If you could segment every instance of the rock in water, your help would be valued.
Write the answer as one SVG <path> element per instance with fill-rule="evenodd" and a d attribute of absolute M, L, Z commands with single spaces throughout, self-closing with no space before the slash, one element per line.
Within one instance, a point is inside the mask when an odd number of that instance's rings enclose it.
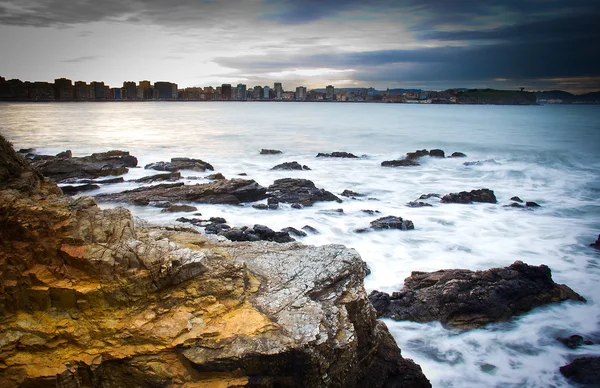
<path fill-rule="evenodd" d="M 351 153 L 345 152 L 333 152 L 331 153 L 318 153 L 316 157 L 321 157 L 340 158 L 357 158 L 359 157 Z"/>
<path fill-rule="evenodd" d="M 597 241 L 595 242 L 590 244 L 591 247 L 598 249 L 600 249 L 600 235 L 599 233 Z"/>
<path fill-rule="evenodd" d="M 161 171 L 169 171 L 173 172 L 181 170 L 189 170 L 198 171 L 202 172 L 207 170 L 214 171 L 214 167 L 209 163 L 206 162 L 199 159 L 195 159 L 184 157 L 177 158 L 171 158 L 171 162 L 165 162 L 163 161 L 149 164 L 144 167 L 146 169 L 151 169 Z"/>
<path fill-rule="evenodd" d="M 421 322 L 438 321 L 447 326 L 466 329 L 481 326 L 493 322 L 509 320 L 512 316 L 525 313 L 537 306 L 568 300 L 585 302 L 584 298 L 565 285 L 552 282 L 550 269 L 544 265 L 536 267 L 517 261 L 510 266 L 503 268 L 494 268 L 484 271 L 473 271 L 461 269 L 442 270 L 435 272 L 412 272 L 411 276 L 405 279 L 403 290 L 390 294 L 374 291 L 368 297 L 376 309 L 379 317 Z"/>
<path fill-rule="evenodd" d="M 282 152 L 283 151 L 272 149 L 261 149 L 260 154 L 263 155 L 268 155 L 281 154 Z"/>
<path fill-rule="evenodd" d="M 411 159 L 403 159 L 399 160 L 383 161 L 380 166 L 387 167 L 401 167 L 416 166 L 420 166 L 420 164 Z"/>
<path fill-rule="evenodd" d="M 560 367 L 560 371 L 564 376 L 577 383 L 582 384 L 586 387 L 600 387 L 600 357 L 582 357 L 576 359 L 570 364 Z"/>
<path fill-rule="evenodd" d="M 413 230 L 414 226 L 413 222 L 409 220 L 404 220 L 400 217 L 392 216 L 388 216 L 386 217 L 382 217 L 375 220 L 370 223 L 370 227 L 374 230 L 396 229 L 403 230 Z"/>
<path fill-rule="evenodd" d="M 473 190 L 469 192 L 464 191 L 457 193 L 451 193 L 446 195 L 441 198 L 441 203 L 454 203 L 469 204 L 474 202 L 487 203 L 497 203 L 497 201 L 494 192 L 491 190 L 483 188 L 485 189 Z"/>
<path fill-rule="evenodd" d="M 101 210 L 90 196 L 74 200 L 63 195 L 56 185 L 40 176 L 0 138 L 0 216 L 4 225 L 0 230 L 0 320 L 1 387 L 189 387 L 193 386 L 312 387 L 431 387 L 416 363 L 403 358 L 384 323 L 376 320 L 362 283 L 367 270 L 356 251 L 337 245 L 312 247 L 299 244 L 251 243 L 231 243 L 173 228 L 135 228 L 131 213 L 122 207 Z"/>
<path fill-rule="evenodd" d="M 275 166 L 270 170 L 311 170 L 305 165 L 303 166 L 296 161 L 292 161 L 294 162 L 286 162 Z"/>
<path fill-rule="evenodd" d="M 284 178 L 275 181 L 267 190 L 267 195 L 278 200 L 278 202 L 285 203 L 300 204 L 304 206 L 310 206 L 319 201 L 333 201 L 342 202 L 339 198 L 330 192 L 323 189 L 317 188 L 313 182 L 309 180 L 303 179 Z"/>
<path fill-rule="evenodd" d="M 34 167 L 45 176 L 56 182 L 71 178 L 95 178 L 112 175 L 121 175 L 128 172 L 128 167 L 133 167 L 137 166 L 137 158 L 128 154 L 130 152 L 114 150 L 102 153 L 95 153 L 89 156 L 82 157 L 42 158 L 32 161 Z"/>

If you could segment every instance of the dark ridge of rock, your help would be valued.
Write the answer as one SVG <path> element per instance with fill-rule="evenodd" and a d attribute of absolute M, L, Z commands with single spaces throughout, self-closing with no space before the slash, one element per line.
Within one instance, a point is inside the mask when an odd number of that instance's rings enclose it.
<path fill-rule="evenodd" d="M 360 211 L 362 211 L 362 212 L 367 214 L 372 215 L 380 213 L 378 210 L 364 209 Z"/>
<path fill-rule="evenodd" d="M 66 195 L 70 195 L 71 196 L 79 193 L 82 192 L 95 190 L 100 188 L 100 186 L 95 184 L 82 184 L 84 185 L 71 186 L 73 185 L 68 185 L 60 187 L 62 192 Z"/>
<path fill-rule="evenodd" d="M 439 149 L 433 149 L 429 151 L 429 156 L 432 157 L 444 158 L 445 157 L 445 153 L 443 150 Z"/>
<path fill-rule="evenodd" d="M 463 165 L 466 166 L 474 166 L 493 165 L 501 165 L 493 159 L 487 159 L 489 160 L 480 161 L 464 162 Z"/>
<path fill-rule="evenodd" d="M 425 207 L 430 207 L 434 206 L 430 204 L 425 202 L 419 201 L 412 201 L 408 203 L 407 202 L 406 206 L 414 208 Z"/>
<path fill-rule="evenodd" d="M 301 229 L 309 233 L 317 235 L 321 233 L 315 228 L 309 225 L 306 225 L 301 228 Z"/>
<path fill-rule="evenodd" d="M 260 154 L 263 155 L 268 155 L 281 154 L 282 152 L 283 151 L 272 149 L 261 149 Z"/>
<path fill-rule="evenodd" d="M 157 174 L 140 178 L 134 180 L 134 182 L 139 183 L 148 183 L 160 181 L 175 181 L 181 179 L 181 173 L 179 172 L 172 172 L 170 173 L 165 173 Z"/>
<path fill-rule="evenodd" d="M 219 180 L 204 184 L 186 185 L 182 182 L 143 187 L 118 193 L 104 194 L 95 197 L 100 201 L 109 201 L 122 202 L 143 205 L 147 205 L 151 202 L 156 201 L 186 202 L 216 204 L 239 204 L 243 202 L 254 202 L 265 198 L 266 189 L 253 180 L 233 179 L 229 180 Z"/>
<path fill-rule="evenodd" d="M 21 154 L 29 154 L 34 152 L 35 150 L 35 148 L 22 148 L 17 151 L 17 152 Z"/>
<path fill-rule="evenodd" d="M 457 193 L 451 193 L 446 195 L 441 198 L 441 203 L 454 203 L 469 204 L 474 202 L 485 203 L 497 203 L 497 201 L 494 192 L 491 190 L 485 188 L 483 189 L 473 190 L 469 192 L 464 191 Z"/>
<path fill-rule="evenodd" d="M 370 222 L 370 228 L 374 230 L 396 229 L 401 230 L 414 230 L 414 225 L 412 221 L 408 220 L 404 220 L 400 217 L 392 216 L 385 216 L 387 217 L 382 217 Z"/>
<path fill-rule="evenodd" d="M 590 244 L 591 247 L 598 249 L 600 249 L 600 234 L 599 234 L 597 239 L 596 242 Z"/>
<path fill-rule="evenodd" d="M 575 349 L 580 347 L 584 345 L 593 345 L 593 342 L 588 340 L 584 340 L 584 338 L 580 335 L 575 334 L 568 337 L 561 337 L 557 338 L 558 341 L 562 343 L 567 347 L 571 349 Z"/>
<path fill-rule="evenodd" d="M 453 158 L 462 158 L 467 156 L 467 155 L 461 152 L 453 152 L 450 157 Z"/>
<path fill-rule="evenodd" d="M 339 195 L 346 197 L 351 197 L 349 198 L 356 197 L 362 197 L 365 195 L 346 189 Z"/>
<path fill-rule="evenodd" d="M 410 159 L 400 159 L 402 160 L 397 160 L 383 161 L 380 166 L 387 167 L 401 167 L 416 166 L 420 166 L 420 164 Z"/>
<path fill-rule="evenodd" d="M 206 177 L 206 179 L 213 180 L 224 180 L 226 179 L 224 175 L 221 173 L 217 173 L 215 174 L 211 174 Z"/>
<path fill-rule="evenodd" d="M 339 198 L 330 192 L 323 189 L 317 188 L 313 182 L 309 180 L 303 179 L 284 178 L 273 181 L 275 182 L 267 188 L 267 195 L 276 199 L 280 202 L 285 203 L 300 204 L 304 206 L 311 206 L 318 201 L 333 201 L 342 202 Z"/>
<path fill-rule="evenodd" d="M 540 205 L 535 202 L 531 201 L 529 201 L 525 203 L 525 206 L 528 207 L 541 207 Z"/>
<path fill-rule="evenodd" d="M 198 210 L 197 207 L 192 206 L 188 205 L 172 205 L 168 207 L 161 210 L 161 212 L 165 213 L 184 212 L 193 212 Z"/>
<path fill-rule="evenodd" d="M 286 232 L 291 235 L 293 235 L 299 237 L 306 237 L 307 235 L 307 233 L 305 232 L 292 227 L 288 227 L 281 229 L 282 232 Z"/>
<path fill-rule="evenodd" d="M 584 357 L 578 358 L 569 364 L 560 367 L 560 373 L 575 383 L 582 384 L 586 387 L 600 387 L 600 357 Z"/>
<path fill-rule="evenodd" d="M 267 226 L 256 224 L 251 228 L 247 227 L 239 228 L 235 227 L 228 230 L 219 232 L 218 234 L 225 237 L 231 241 L 242 242 L 265 241 L 269 241 L 279 243 L 286 243 L 296 241 L 289 234 L 289 232 L 285 231 L 276 232 Z"/>
<path fill-rule="evenodd" d="M 524 208 L 526 206 L 521 205 L 520 203 L 514 202 L 509 205 L 504 205 L 504 207 L 520 208 Z"/>
<path fill-rule="evenodd" d="M 523 202 L 518 196 L 514 196 L 509 199 L 511 200 L 519 203 L 523 203 Z"/>
<path fill-rule="evenodd" d="M 433 197 L 437 198 L 441 198 L 441 195 L 439 194 L 434 193 L 430 193 L 428 194 L 424 194 L 419 197 L 420 200 L 428 199 Z"/>
<path fill-rule="evenodd" d="M 61 152 L 55 155 L 58 158 L 71 158 L 72 156 L 72 152 L 71 150 L 68 150 Z"/>
<path fill-rule="evenodd" d="M 318 153 L 316 157 L 321 157 L 340 158 L 359 158 L 359 157 L 351 153 L 345 152 L 333 152 L 331 153 Z"/>
<path fill-rule="evenodd" d="M 113 175 L 122 175 L 128 172 L 128 167 L 133 167 L 137 166 L 137 158 L 124 151 L 111 151 L 102 153 L 95 153 L 89 156 L 79 157 L 58 158 L 56 157 L 46 158 L 36 155 L 32 162 L 33 167 L 35 168 L 45 176 L 56 182 L 59 182 L 69 178 L 96 178 Z"/>
<path fill-rule="evenodd" d="M 247 173 L 238 173 L 240 174 L 236 174 L 239 176 L 247 176 Z"/>
<path fill-rule="evenodd" d="M 374 290 L 369 297 L 379 317 L 420 322 L 440 321 L 445 326 L 465 329 L 483 326 L 492 322 L 505 321 L 516 315 L 523 314 L 538 306 L 568 300 L 585 302 L 584 298 L 565 285 L 552 282 L 550 269 L 544 265 L 537 267 L 517 261 L 510 266 L 503 268 L 494 268 L 483 271 L 473 271 L 462 269 L 442 270 L 430 273 L 413 271 L 410 277 L 405 279 L 403 289 L 391 295 Z"/>
<path fill-rule="evenodd" d="M 411 160 L 415 160 L 420 158 L 424 156 L 428 156 L 430 152 L 425 149 L 422 150 L 418 150 L 414 152 L 412 152 L 406 153 L 406 155 L 405 159 Z"/>
<path fill-rule="evenodd" d="M 253 204 L 252 207 L 259 210 L 268 210 L 269 208 L 270 207 L 266 204 Z"/>
<path fill-rule="evenodd" d="M 100 184 L 111 184 L 122 183 L 124 182 L 124 178 L 122 177 L 115 177 L 117 178 L 112 178 L 97 180 L 93 180 L 89 183 Z"/>
<path fill-rule="evenodd" d="M 271 168 L 271 170 L 311 170 L 305 164 L 304 166 L 295 161 L 291 161 L 293 162 L 288 162 L 282 163 Z"/>
<path fill-rule="evenodd" d="M 171 162 L 166 162 L 162 161 L 148 164 L 143 168 L 147 169 L 151 169 L 161 171 L 169 171 L 173 172 L 181 170 L 190 170 L 203 172 L 207 170 L 214 171 L 214 167 L 210 164 L 199 159 L 195 159 L 184 157 L 177 158 L 171 158 Z"/>

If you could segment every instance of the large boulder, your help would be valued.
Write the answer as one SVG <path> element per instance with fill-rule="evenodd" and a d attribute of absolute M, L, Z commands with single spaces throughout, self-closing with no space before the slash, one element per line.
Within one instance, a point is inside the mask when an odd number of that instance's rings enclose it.
<path fill-rule="evenodd" d="M 599 233 L 597 240 L 593 243 L 590 244 L 591 247 L 595 248 L 600 250 L 600 235 Z"/>
<path fill-rule="evenodd" d="M 331 153 L 318 153 L 316 157 L 320 157 L 339 158 L 357 158 L 359 157 L 351 153 L 345 152 L 333 152 Z"/>
<path fill-rule="evenodd" d="M 279 164 L 270 169 L 272 170 L 311 170 L 308 166 L 304 165 L 302 165 L 296 161 L 291 161 L 293 162 L 287 162 Z"/>
<path fill-rule="evenodd" d="M 402 160 L 397 160 L 383 161 L 380 166 L 387 167 L 402 167 L 419 166 L 420 164 L 411 159 L 400 159 Z"/>
<path fill-rule="evenodd" d="M 185 185 L 181 182 L 169 184 L 162 184 L 146 187 L 142 187 L 118 193 L 104 194 L 95 197 L 100 201 L 110 201 L 128 203 L 139 205 L 148 205 L 154 202 L 185 202 L 215 204 L 239 204 L 243 202 L 254 202 L 265 198 L 266 189 L 253 180 L 233 179 L 229 180 L 217 180 L 206 184 Z"/>
<path fill-rule="evenodd" d="M 464 191 L 457 193 L 451 193 L 446 195 L 441 198 L 441 203 L 452 203 L 469 204 L 474 202 L 487 203 L 497 203 L 497 200 L 493 191 L 485 188 L 477 190 L 472 190 L 469 192 Z"/>
<path fill-rule="evenodd" d="M 56 182 L 59 182 L 71 178 L 96 178 L 106 176 L 122 175 L 128 172 L 128 167 L 136 167 L 138 162 L 134 156 L 129 155 L 129 152 L 115 150 L 102 153 L 95 153 L 91 155 L 82 157 L 63 157 L 41 158 L 38 160 L 32 160 L 32 165 L 45 176 Z"/>
<path fill-rule="evenodd" d="M 581 384 L 586 387 L 596 387 L 600 386 L 600 357 L 579 357 L 569 364 L 560 367 L 560 372 L 566 377 L 576 383 Z"/>
<path fill-rule="evenodd" d="M 508 267 L 477 271 L 458 269 L 442 270 L 428 273 L 415 271 L 405 280 L 403 290 L 390 294 L 374 291 L 368 297 L 376 309 L 379 317 L 422 322 L 439 321 L 446 326 L 465 329 L 482 326 L 488 323 L 509 320 L 512 316 L 525 313 L 536 307 L 550 303 L 570 300 L 586 302 L 584 298 L 565 285 L 553 283 L 550 270 L 546 265 L 533 266 L 517 261 Z"/>
<path fill-rule="evenodd" d="M 407 230 L 413 230 L 414 226 L 413 222 L 409 220 L 404 220 L 400 217 L 394 216 L 385 216 L 387 217 L 382 217 L 370 222 L 371 229 L 376 230 L 397 229 L 406 231 Z"/>
<path fill-rule="evenodd" d="M 267 191 L 267 195 L 278 200 L 278 202 L 287 203 L 300 204 L 304 206 L 310 206 L 319 201 L 333 201 L 342 202 L 339 198 L 330 192 L 323 189 L 317 188 L 313 182 L 309 180 L 304 179 L 282 178 L 284 179 L 275 180 L 273 184 L 268 187 Z"/>
<path fill-rule="evenodd" d="M 314 247 L 298 244 L 232 243 L 177 228 L 136 228 L 131 213 L 122 207 L 101 210 L 89 196 L 74 200 L 62 195 L 56 186 L 40 177 L 13 155 L 0 155 L 0 187 L 0 269 L 0 330 L 0 387 L 189 387 L 193 386 L 280 387 L 431 387 L 416 363 L 403 358 L 384 322 L 377 321 L 362 284 L 367 268 L 356 251 L 337 245 Z M 0 137 L 0 151 L 6 149 Z"/>
<path fill-rule="evenodd" d="M 173 172 L 181 170 L 190 170 L 203 172 L 207 170 L 214 171 L 214 167 L 209 163 L 206 162 L 199 159 L 196 159 L 184 157 L 179 157 L 175 158 L 171 158 L 171 162 L 166 162 L 162 161 L 148 164 L 143 168 L 147 169 L 151 169 L 161 171 L 168 171 Z"/>

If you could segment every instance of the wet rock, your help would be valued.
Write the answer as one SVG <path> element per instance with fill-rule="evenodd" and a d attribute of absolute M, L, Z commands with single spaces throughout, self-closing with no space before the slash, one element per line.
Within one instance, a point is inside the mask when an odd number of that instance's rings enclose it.
<path fill-rule="evenodd" d="M 467 156 L 467 155 L 461 152 L 453 152 L 450 157 L 453 158 L 462 158 Z"/>
<path fill-rule="evenodd" d="M 444 158 L 445 157 L 445 153 L 443 150 L 439 149 L 433 149 L 429 151 L 429 156 L 432 157 Z"/>
<path fill-rule="evenodd" d="M 419 197 L 420 200 L 423 200 L 433 198 L 441 198 L 441 195 L 439 194 L 434 193 L 430 193 L 428 194 L 424 194 Z"/>
<path fill-rule="evenodd" d="M 281 230 L 282 232 L 286 232 L 291 235 L 293 235 L 299 237 L 306 237 L 307 235 L 307 233 L 305 232 L 292 227 L 286 227 Z"/>
<path fill-rule="evenodd" d="M 148 207 L 149 206 L 160 208 L 167 208 L 172 206 L 173 204 L 169 201 L 152 201 L 147 203 Z"/>
<path fill-rule="evenodd" d="M 245 241 L 269 241 L 279 243 L 286 243 L 295 241 L 289 234 L 287 231 L 276 232 L 270 228 L 264 225 L 257 224 L 250 228 L 246 227 L 242 228 L 234 228 L 219 233 L 219 235 L 223 236 L 232 241 L 242 242 Z"/>
<path fill-rule="evenodd" d="M 441 198 L 441 203 L 454 203 L 469 204 L 474 202 L 485 203 L 497 203 L 497 201 L 494 192 L 491 190 L 483 188 L 485 189 L 473 190 L 469 192 L 464 191 L 457 193 L 451 193 L 446 195 Z"/>
<path fill-rule="evenodd" d="M 206 177 L 206 179 L 213 180 L 224 180 L 226 179 L 224 175 L 221 173 L 217 173 L 215 174 L 211 174 Z"/>
<path fill-rule="evenodd" d="M 501 165 L 493 159 L 489 159 L 489 160 L 480 161 L 464 162 L 463 165 L 466 166 L 475 166 L 494 165 Z"/>
<path fill-rule="evenodd" d="M 275 166 L 270 170 L 311 170 L 305 165 L 300 165 L 298 162 L 295 161 L 291 162 L 286 162 Z"/>
<path fill-rule="evenodd" d="M 394 216 L 385 216 L 387 217 L 382 217 L 370 222 L 370 228 L 374 230 L 396 229 L 401 230 L 413 230 L 414 226 L 413 222 L 409 220 L 404 220 L 400 217 Z"/>
<path fill-rule="evenodd" d="M 387 167 L 399 167 L 416 166 L 420 166 L 420 164 L 411 159 L 400 159 L 402 160 L 397 160 L 383 161 L 380 166 Z"/>
<path fill-rule="evenodd" d="M 302 209 L 304 206 L 301 204 L 297 203 L 293 203 L 289 206 L 291 206 L 291 208 L 298 209 Z"/>
<path fill-rule="evenodd" d="M 269 209 L 274 210 L 275 210 L 279 208 L 279 201 L 277 198 L 269 197 L 271 198 L 267 198 L 267 205 Z"/>
<path fill-rule="evenodd" d="M 195 159 L 184 157 L 180 157 L 178 158 L 171 158 L 171 162 L 165 162 L 163 161 L 149 164 L 144 167 L 146 169 L 151 169 L 161 171 L 169 171 L 173 172 L 181 170 L 189 170 L 198 171 L 202 172 L 207 170 L 214 171 L 214 167 L 210 164 L 199 159 Z"/>
<path fill-rule="evenodd" d="M 209 220 L 209 222 L 217 224 L 223 224 L 227 223 L 226 219 L 225 219 L 222 217 L 210 217 Z"/>
<path fill-rule="evenodd" d="M 462 269 L 442 270 L 428 273 L 415 271 L 405 280 L 403 290 L 390 294 L 374 291 L 369 297 L 377 311 L 378 317 L 384 317 L 396 320 L 409 320 L 419 322 L 439 321 L 446 326 L 465 329 L 484 326 L 489 323 L 508 320 L 513 316 L 523 314 L 538 306 L 566 300 L 585 302 L 584 298 L 565 285 L 552 282 L 550 269 L 544 265 L 536 267 L 517 261 L 508 267 L 491 269 L 483 271 L 473 271 Z"/>
<path fill-rule="evenodd" d="M 95 178 L 113 175 L 122 175 L 128 172 L 128 167 L 133 167 L 137 166 L 137 159 L 125 151 L 111 151 L 103 153 L 95 153 L 89 156 L 61 158 L 54 157 L 48 158 L 40 157 L 32 161 L 32 165 L 45 176 L 56 182 L 59 182 L 69 178 Z"/>
<path fill-rule="evenodd" d="M 590 244 L 591 247 L 598 249 L 600 249 L 600 235 L 599 233 L 597 241 L 595 242 Z"/>
<path fill-rule="evenodd" d="M 515 197 L 511 197 L 510 200 L 520 203 L 524 202 L 517 196 L 513 196 Z"/>
<path fill-rule="evenodd" d="M 260 154 L 263 155 L 268 155 L 281 154 L 282 152 L 283 151 L 272 149 L 261 149 Z"/>
<path fill-rule="evenodd" d="M 346 189 L 339 195 L 346 197 L 351 197 L 349 198 L 358 197 L 362 197 L 365 195 Z"/>
<path fill-rule="evenodd" d="M 430 152 L 425 149 L 422 150 L 418 150 L 414 152 L 411 152 L 407 153 L 405 158 L 409 160 L 415 160 L 425 156 L 428 156 Z"/>
<path fill-rule="evenodd" d="M 57 158 L 71 158 L 72 156 L 72 152 L 71 150 L 67 150 L 62 152 L 61 152 L 57 154 L 56 155 Z"/>
<path fill-rule="evenodd" d="M 186 185 L 182 182 L 169 184 L 161 184 L 153 186 L 143 187 L 118 193 L 104 194 L 95 197 L 100 201 L 109 201 L 133 203 L 142 205 L 154 201 L 188 202 L 197 203 L 220 204 L 239 204 L 243 202 L 252 202 L 261 200 L 265 198 L 266 189 L 253 180 L 233 179 L 229 180 L 219 180 L 208 183 L 192 185 Z"/>
<path fill-rule="evenodd" d="M 408 203 L 407 204 L 406 206 L 414 208 L 425 207 L 430 207 L 434 206 L 430 204 L 425 202 L 419 201 L 412 201 Z"/>
<path fill-rule="evenodd" d="M 35 150 L 35 148 L 22 148 L 18 150 L 18 153 L 23 154 L 29 154 L 34 152 Z"/>
<path fill-rule="evenodd" d="M 301 229 L 309 233 L 314 234 L 320 234 L 320 232 L 315 228 L 309 225 L 306 225 L 301 228 Z"/>
<path fill-rule="evenodd" d="M 362 212 L 367 214 L 372 215 L 380 213 L 378 210 L 365 209 L 360 211 L 362 211 Z"/>
<path fill-rule="evenodd" d="M 256 209 L 263 210 L 268 210 L 269 208 L 270 207 L 266 204 L 253 204 L 252 207 Z"/>
<path fill-rule="evenodd" d="M 97 180 L 92 180 L 91 184 L 92 183 L 97 184 L 111 184 L 122 183 L 124 182 L 124 178 L 122 177 L 118 177 L 116 178 L 112 178 Z"/>
<path fill-rule="evenodd" d="M 524 206 L 517 202 L 514 202 L 509 205 L 504 205 L 504 207 L 520 208 L 524 208 Z"/>
<path fill-rule="evenodd" d="M 595 387 L 600 386 L 600 357 L 582 357 L 574 360 L 574 361 L 567 365 L 560 367 L 560 372 L 566 377 L 576 383 L 583 384 L 584 386 Z"/>
<path fill-rule="evenodd" d="M 341 208 L 337 208 L 339 209 L 326 209 L 320 210 L 317 212 L 321 214 L 334 215 L 343 215 L 345 214 L 343 209 Z"/>
<path fill-rule="evenodd" d="M 267 190 L 267 195 L 278 200 L 280 202 L 285 203 L 300 204 L 304 206 L 311 206 L 318 201 L 333 201 L 342 202 L 339 198 L 330 192 L 323 189 L 317 188 L 313 182 L 309 180 L 303 179 L 284 178 L 276 180 Z"/>
<path fill-rule="evenodd" d="M 240 174 L 236 174 L 239 176 L 247 176 L 247 173 L 238 173 Z"/>
<path fill-rule="evenodd" d="M 139 179 L 135 179 L 134 182 L 139 183 L 148 183 L 160 181 L 175 181 L 181 179 L 181 173 L 179 172 L 174 172 L 170 173 L 165 173 L 157 174 L 140 178 Z"/>
<path fill-rule="evenodd" d="M 84 184 L 82 185 L 73 186 L 71 185 L 62 186 L 61 189 L 64 194 L 69 195 L 74 195 L 83 192 L 95 190 L 100 188 L 100 186 L 95 184 Z"/>
<path fill-rule="evenodd" d="M 359 157 L 351 153 L 345 152 L 333 152 L 331 153 L 318 153 L 316 157 L 322 157 L 341 158 L 357 158 Z"/>
<path fill-rule="evenodd" d="M 198 210 L 197 207 L 192 206 L 188 205 L 172 205 L 160 211 L 164 213 L 168 212 L 170 213 L 179 212 L 193 212 Z"/>
<path fill-rule="evenodd" d="M 525 203 L 525 206 L 528 207 L 541 207 L 540 205 L 535 202 L 531 201 L 529 201 Z"/>
<path fill-rule="evenodd" d="M 586 340 L 580 335 L 575 334 L 568 337 L 561 337 L 557 338 L 558 341 L 562 343 L 566 346 L 571 349 L 575 349 L 584 345 L 592 345 L 593 343 L 592 341 Z"/>

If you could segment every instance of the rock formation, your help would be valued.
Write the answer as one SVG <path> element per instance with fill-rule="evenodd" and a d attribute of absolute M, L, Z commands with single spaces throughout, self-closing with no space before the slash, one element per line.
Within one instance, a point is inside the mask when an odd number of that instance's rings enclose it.
<path fill-rule="evenodd" d="M 560 371 L 564 376 L 577 383 L 585 387 L 596 387 L 600 386 L 600 357 L 582 357 L 574 360 L 574 361 L 567 365 L 560 367 Z"/>
<path fill-rule="evenodd" d="M 464 191 L 457 193 L 451 193 L 446 195 L 441 198 L 441 203 L 454 203 L 469 204 L 474 202 L 487 203 L 497 203 L 497 200 L 493 191 L 488 189 L 482 189 L 476 190 L 472 190 L 469 192 Z"/>
<path fill-rule="evenodd" d="M 331 153 L 318 153 L 316 157 L 321 157 L 340 158 L 357 158 L 359 157 L 351 153 L 345 152 L 333 152 Z"/>
<path fill-rule="evenodd" d="M 278 202 L 285 203 L 299 204 L 303 206 L 310 206 L 319 201 L 333 201 L 342 202 L 339 198 L 330 192 L 323 189 L 317 188 L 313 182 L 309 180 L 303 179 L 284 178 L 273 181 L 275 182 L 267 188 L 267 195 L 278 200 Z"/>
<path fill-rule="evenodd" d="M 63 195 L 57 187 L 34 170 L 0 137 L 0 330 L 0 386 L 4 388 L 21 387 L 351 387 L 427 387 L 431 386 L 414 361 L 404 359 L 383 322 L 377 321 L 362 284 L 367 267 L 355 251 L 338 245 L 312 247 L 299 244 L 234 243 L 173 228 L 135 228 L 130 212 L 122 207 L 102 211 L 89 196 L 74 200 Z"/>
<path fill-rule="evenodd" d="M 400 159 L 402 160 L 397 160 L 383 161 L 380 166 L 387 167 L 405 167 L 416 166 L 420 166 L 420 164 L 411 159 Z"/>
<path fill-rule="evenodd" d="M 504 321 L 515 315 L 523 314 L 540 305 L 567 300 L 581 301 L 585 302 L 584 298 L 565 285 L 552 282 L 550 269 L 544 265 L 536 267 L 517 261 L 508 267 L 491 269 L 483 271 L 473 271 L 461 269 L 442 270 L 434 272 L 412 272 L 411 276 L 405 279 L 403 290 L 390 294 L 374 291 L 368 296 L 377 311 L 378 316 L 400 320 L 408 320 L 420 322 L 438 321 L 447 326 L 465 329 L 482 326 L 491 322 Z"/>
<path fill-rule="evenodd" d="M 209 163 L 206 162 L 199 159 L 195 159 L 184 157 L 179 157 L 177 158 L 171 158 L 171 162 L 166 162 L 162 161 L 154 163 L 149 164 L 144 167 L 146 169 L 151 169 L 161 171 L 168 171 L 173 172 L 181 170 L 189 170 L 198 171 L 202 172 L 207 170 L 214 171 L 214 167 Z"/>
<path fill-rule="evenodd" d="M 296 161 L 291 161 L 293 162 L 287 162 L 279 164 L 270 169 L 272 170 L 311 170 L 308 166 L 304 165 L 302 165 Z"/>

